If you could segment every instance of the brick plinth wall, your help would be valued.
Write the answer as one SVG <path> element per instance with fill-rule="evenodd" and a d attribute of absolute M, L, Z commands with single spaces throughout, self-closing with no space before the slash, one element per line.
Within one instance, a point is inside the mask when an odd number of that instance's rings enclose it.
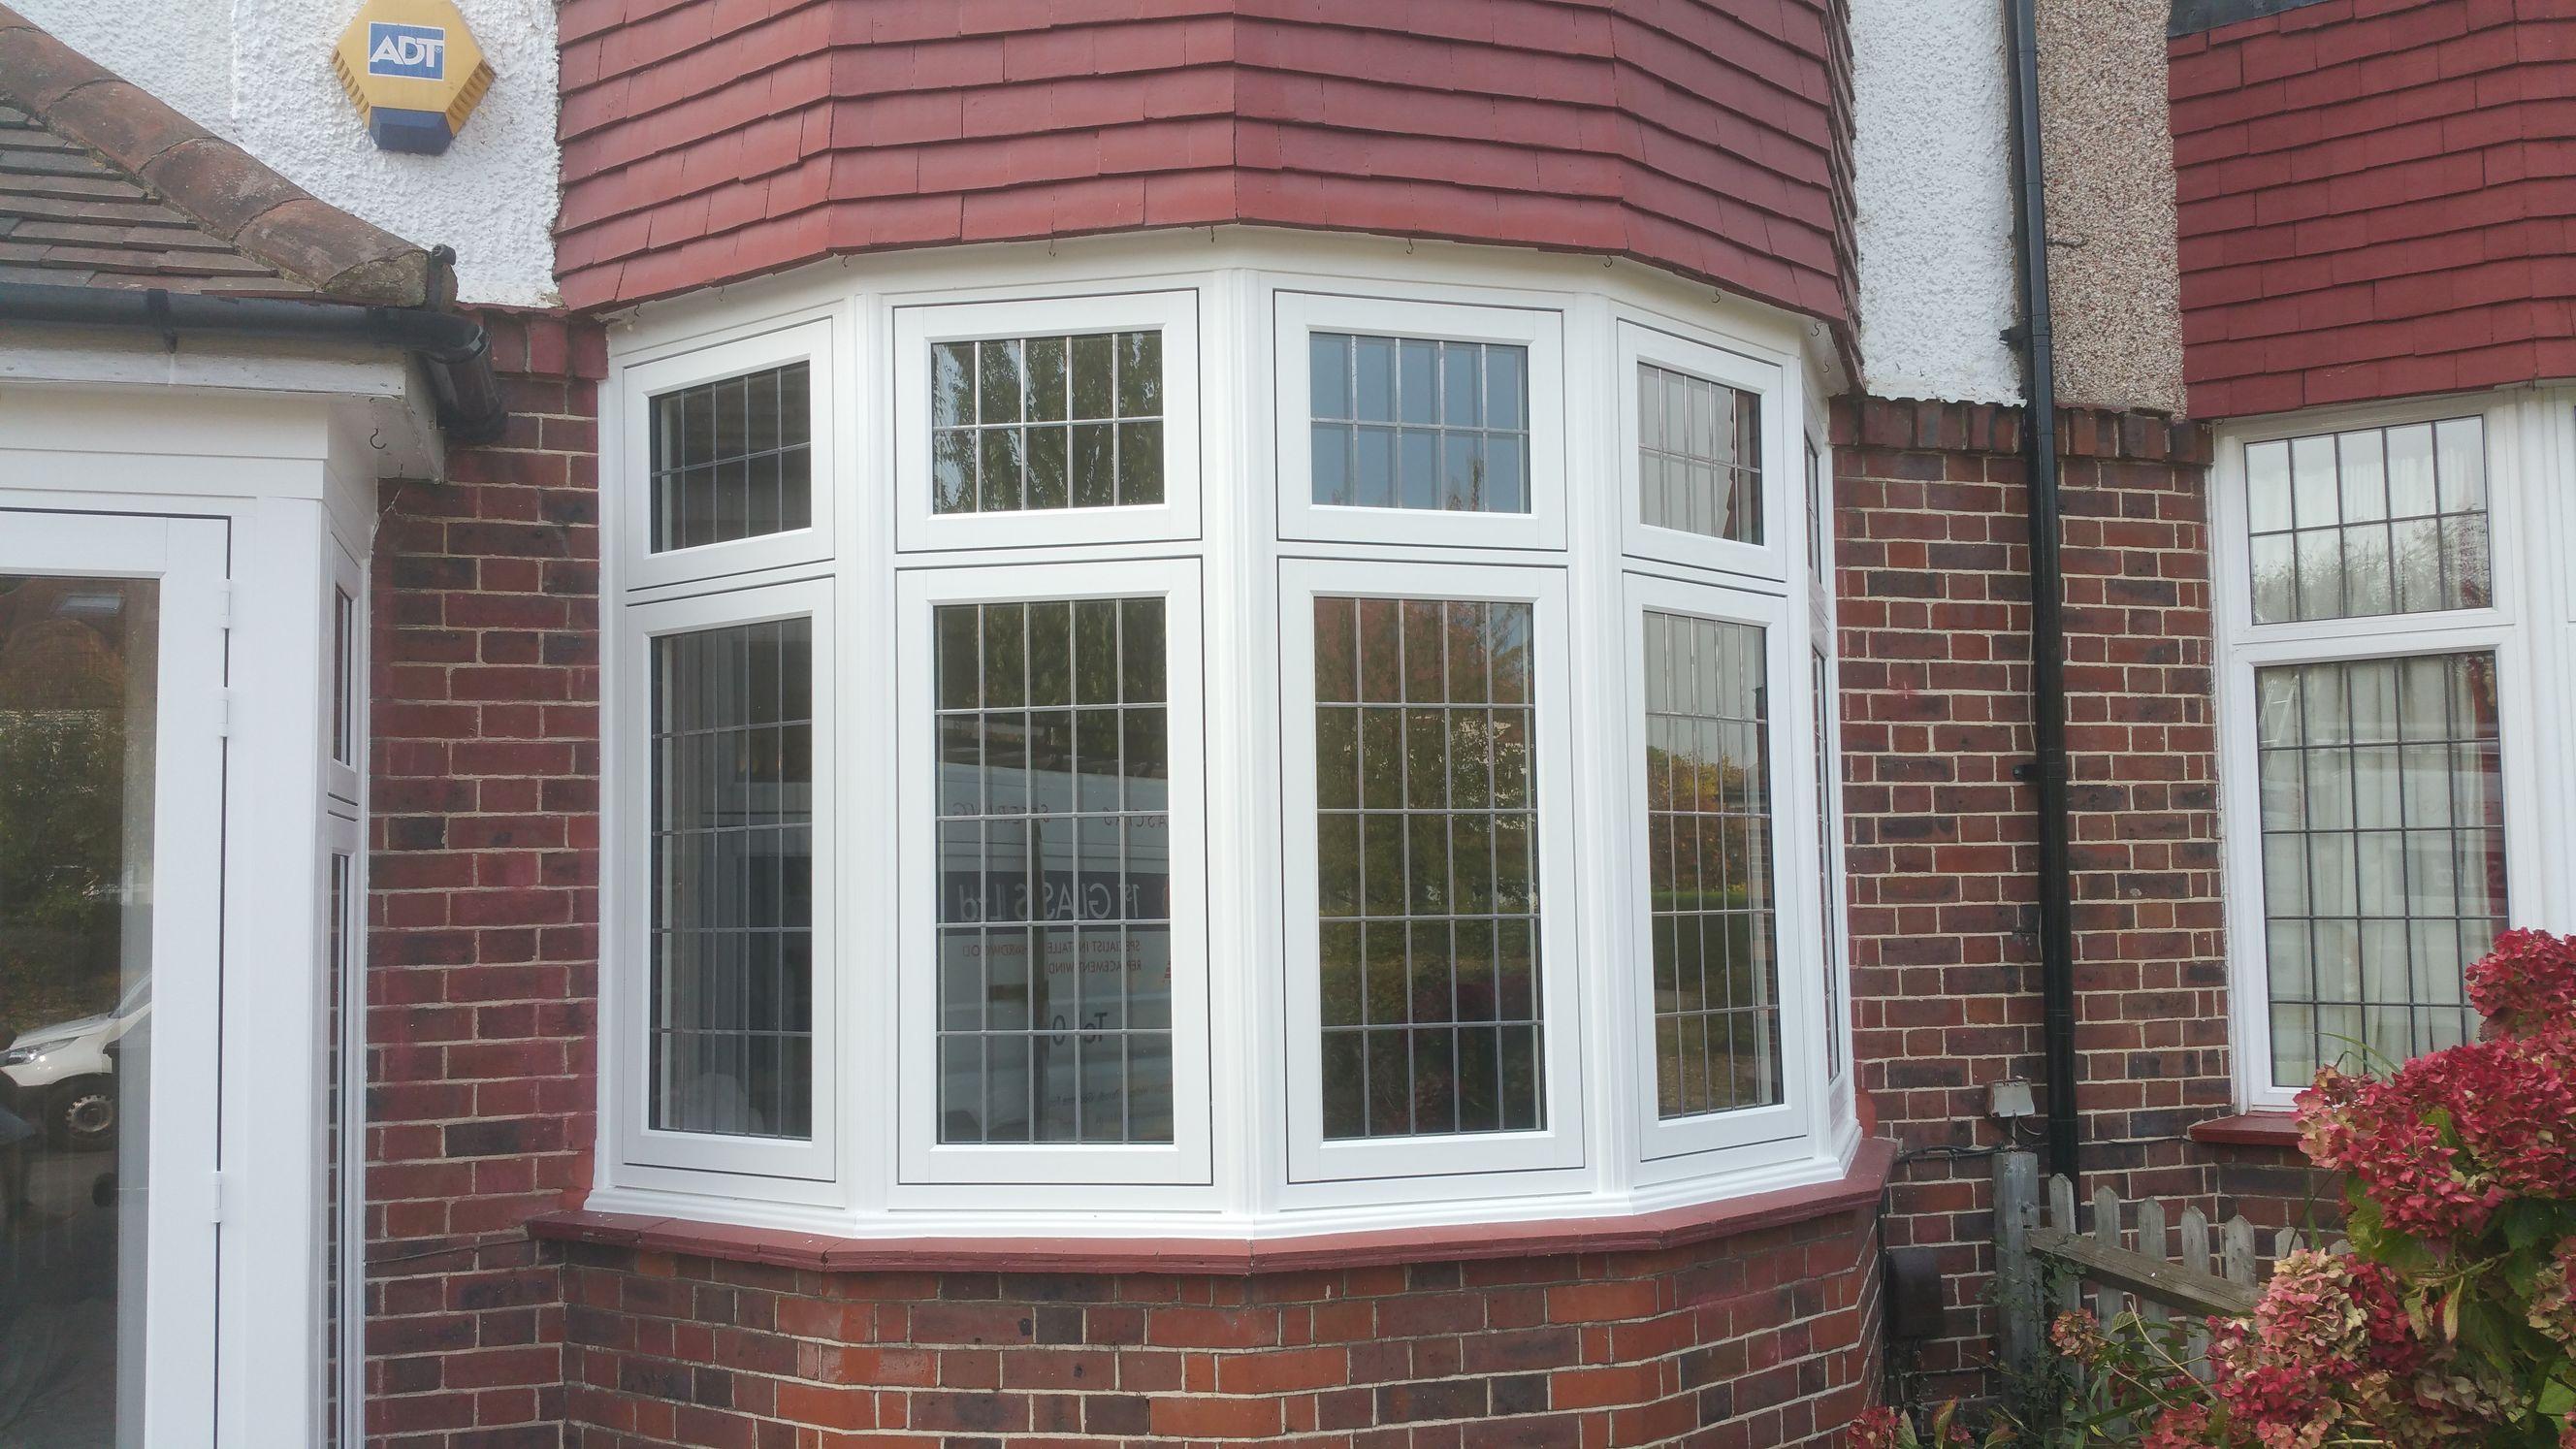
<path fill-rule="evenodd" d="M 2015 774 L 2031 756 L 2027 517 L 2020 413 L 1986 406 L 1845 399 L 1835 410 L 1836 528 L 1856 1055 L 1882 1131 L 1912 1148 L 1993 1147 L 2003 1138 L 1985 1116 L 1988 1083 L 2042 1077 L 2033 789 Z M 2203 429 L 2154 416 L 2066 412 L 2060 423 L 2081 1108 L 2091 1185 L 2213 1206 L 2213 1150 L 2182 1140 L 2188 1125 L 2230 1108 L 2220 876 Z M 1989 1159 L 1933 1155 L 1906 1163 L 1891 1201 L 1890 1243 L 1936 1246 L 1950 1280 L 1949 1335 L 1919 1355 L 1934 1392 L 1976 1391 L 1991 1351 Z"/>
<path fill-rule="evenodd" d="M 1832 1442 L 1877 1393 L 1881 1336 L 1874 1213 L 1861 1209 L 1672 1251 L 1420 1263 L 1255 1275 L 1018 1275 L 984 1272 L 834 1274 L 584 1243 L 566 1249 L 568 1444 L 593 1449 L 657 1446 L 1047 1446 L 1261 1442 L 1424 1449 L 1601 1449 L 1637 1445 L 1769 1446 Z"/>
<path fill-rule="evenodd" d="M 450 452 L 447 478 L 385 483 L 373 571 L 366 1382 L 369 1442 L 408 1449 L 557 1445 L 562 1414 L 560 1273 L 522 1232 L 522 1220 L 590 1184 L 595 1076 L 592 1012 L 596 968 L 597 614 L 596 380 L 606 373 L 600 333 L 539 314 L 486 314 L 512 420 L 500 443 Z"/>

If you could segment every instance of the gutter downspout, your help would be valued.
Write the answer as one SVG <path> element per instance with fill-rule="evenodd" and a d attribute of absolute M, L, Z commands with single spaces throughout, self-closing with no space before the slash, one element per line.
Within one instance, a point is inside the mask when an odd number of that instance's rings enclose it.
<path fill-rule="evenodd" d="M 0 323 L 117 327 L 153 331 L 173 340 L 182 332 L 347 340 L 395 346 L 417 355 L 425 366 L 442 428 L 455 442 L 470 445 L 497 440 L 507 420 L 484 329 L 467 316 L 422 308 L 364 306 L 313 300 L 206 296 L 155 289 L 100 288 L 0 281 Z"/>
<path fill-rule="evenodd" d="M 2030 773 L 2037 791 L 2039 931 L 2041 956 L 2048 1157 L 2051 1170 L 2079 1180 L 2082 1127 L 2076 1096 L 2078 1079 L 2066 731 L 2061 514 L 2043 148 L 2039 121 L 2038 52 L 2035 0 L 2005 0 L 2011 53 L 2021 320 L 2011 337 L 2022 349 L 2026 381 L 2024 435 L 2028 474 L 2028 536 L 2030 549 L 2032 705 L 2036 752 Z"/>

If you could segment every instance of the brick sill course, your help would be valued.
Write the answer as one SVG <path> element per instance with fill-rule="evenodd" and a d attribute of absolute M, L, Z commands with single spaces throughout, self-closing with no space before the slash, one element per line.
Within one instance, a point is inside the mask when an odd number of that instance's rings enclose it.
<path fill-rule="evenodd" d="M 1664 1250 L 1876 1206 L 1884 1189 L 1896 1151 L 1892 1141 L 1863 1140 L 1846 1175 L 1834 1181 L 1623 1217 L 1362 1231 L 1280 1239 L 915 1238 L 861 1239 L 635 1215 L 569 1210 L 538 1215 L 525 1224 L 530 1237 L 826 1272 L 1015 1272 L 1251 1275 L 1413 1263 Z"/>
<path fill-rule="evenodd" d="M 2277 1148 L 2296 1151 L 2300 1144 L 2300 1133 L 2294 1116 L 2287 1112 L 2259 1111 L 2205 1120 L 2191 1126 L 2186 1132 L 2192 1141 L 2208 1144 Z"/>

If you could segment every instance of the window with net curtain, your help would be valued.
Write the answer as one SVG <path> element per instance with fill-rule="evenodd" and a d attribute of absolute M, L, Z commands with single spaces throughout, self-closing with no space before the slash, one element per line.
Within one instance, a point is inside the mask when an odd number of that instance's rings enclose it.
<path fill-rule="evenodd" d="M 2302 1087 L 2321 1066 L 2399 1060 L 2462 1041 L 2476 1026 L 2463 997 L 2462 974 L 2504 926 L 2507 906 L 2498 654 L 2490 647 L 2361 653 L 2318 632 L 2313 652 L 2253 668 L 2269 1050 L 2274 1086 Z M 2255 442 L 2244 448 L 2246 549 L 2253 625 L 2297 641 L 2308 624 L 2481 609 L 2492 603 L 2485 419 L 2473 416 Z"/>

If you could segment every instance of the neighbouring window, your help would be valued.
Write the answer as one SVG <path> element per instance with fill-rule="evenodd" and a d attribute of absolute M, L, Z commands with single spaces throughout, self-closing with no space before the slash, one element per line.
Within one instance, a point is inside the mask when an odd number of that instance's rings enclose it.
<path fill-rule="evenodd" d="M 2482 955 L 2505 921 L 2504 800 L 2493 654 L 2459 653 L 2258 668 L 2263 882 L 2275 1085 L 2302 1086 L 2320 1066 L 2395 1061 L 2462 1041 L 2474 1034 L 2475 1016 L 2463 1003 L 2462 969 Z"/>
<path fill-rule="evenodd" d="M 1834 798 L 1839 778 L 1834 751 L 1833 715 L 1834 701 L 1828 657 L 1820 651 L 1811 654 L 1811 703 L 1814 726 L 1813 747 L 1815 776 L 1819 923 L 1819 943 L 1827 1026 L 1825 1040 L 1829 1079 L 1840 1079 L 1843 1067 L 1842 1042 L 1843 1001 L 1841 984 L 1840 887 L 1835 861 L 1838 820 Z"/>
<path fill-rule="evenodd" d="M 1316 771 L 1325 1137 L 1335 1139 L 1527 1130 L 1545 1126 L 1539 903 L 1531 761 L 1535 750 L 1530 605 L 1475 600 L 1325 596 L 1314 599 Z"/>
<path fill-rule="evenodd" d="M 2246 902 L 2229 937 L 2235 961 L 2241 1088 L 2251 1106 L 2283 1106 L 2323 1068 L 2385 1067 L 2474 1036 L 2463 976 L 2509 920 L 2509 818 L 2541 801 L 2507 777 L 2515 746 L 2506 699 L 2517 684 L 2523 623 L 2498 593 L 2489 529 L 2513 491 L 2494 459 L 2516 456 L 2510 410 L 2312 428 L 2245 440 L 2221 460 L 2229 567 L 2221 574 L 2226 667 L 2230 887 Z"/>
<path fill-rule="evenodd" d="M 2266 624 L 2484 607 L 2491 599 L 2483 418 L 2472 417 L 2258 442 L 2245 447 L 2246 511 L 2255 623 Z"/>
<path fill-rule="evenodd" d="M 939 1140 L 944 1143 L 1169 1143 L 1173 1138 L 1172 909 L 1164 600 L 1155 597 L 946 605 L 935 609 L 938 764 Z"/>
<path fill-rule="evenodd" d="M 797 362 L 667 392 L 651 399 L 651 547 L 655 552 L 701 547 L 807 528 L 811 521 L 809 364 Z"/>
<path fill-rule="evenodd" d="M 814 668 L 811 621 L 795 618 L 660 635 L 651 641 L 650 828 L 651 869 L 650 1126 L 663 1131 L 795 1139 L 810 1134 L 812 1117 L 813 982 Z"/>
<path fill-rule="evenodd" d="M 1315 331 L 1309 336 L 1312 499 L 1322 505 L 1496 513 L 1528 513 L 1531 440 L 1529 425 L 1528 348 L 1509 345 Z"/>
<path fill-rule="evenodd" d="M 931 346 L 932 508 L 938 514 L 1026 512 L 1160 504 L 1165 502 L 1162 335 L 1155 330 L 942 342 Z"/>

